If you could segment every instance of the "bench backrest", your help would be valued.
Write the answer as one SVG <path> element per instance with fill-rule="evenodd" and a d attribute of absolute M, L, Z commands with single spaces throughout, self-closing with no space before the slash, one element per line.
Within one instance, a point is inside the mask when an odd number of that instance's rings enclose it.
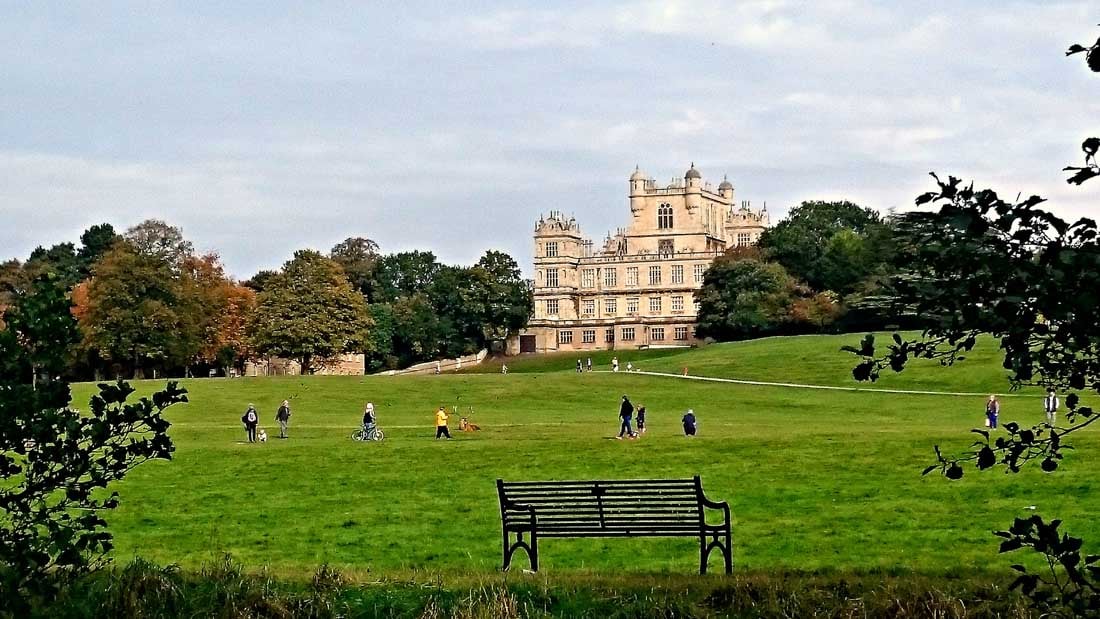
<path fill-rule="evenodd" d="M 552 536 L 665 535 L 692 535 L 698 533 L 703 523 L 703 495 L 700 479 L 696 477 L 686 479 L 546 481 L 510 482 L 498 480 L 503 525 L 530 523 L 533 510 L 539 534 Z"/>

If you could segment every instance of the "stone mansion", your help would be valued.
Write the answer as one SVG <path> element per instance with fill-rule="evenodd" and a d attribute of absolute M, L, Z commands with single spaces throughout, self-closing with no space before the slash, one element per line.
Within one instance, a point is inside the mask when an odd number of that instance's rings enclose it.
<path fill-rule="evenodd" d="M 554 211 L 537 222 L 534 234 L 534 317 L 519 338 L 522 352 L 572 351 L 691 345 L 695 340 L 694 327 L 697 311 L 693 293 L 702 286 L 703 274 L 713 260 L 729 248 L 754 244 L 770 222 L 766 208 L 752 211 L 747 202 L 734 206 L 734 186 L 725 179 L 714 189 L 692 165 L 683 177 L 662 188 L 638 169 L 629 178 L 629 225 L 606 237 L 600 249 L 583 236 L 576 221 Z"/>

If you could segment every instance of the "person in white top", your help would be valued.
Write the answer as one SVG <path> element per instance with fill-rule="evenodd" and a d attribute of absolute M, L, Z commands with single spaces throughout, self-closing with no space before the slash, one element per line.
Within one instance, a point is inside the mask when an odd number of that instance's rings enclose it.
<path fill-rule="evenodd" d="M 612 366 L 613 372 L 618 372 L 619 370 L 619 362 L 617 358 L 618 357 L 613 357 L 612 362 Z"/>
<path fill-rule="evenodd" d="M 1056 413 L 1060 404 L 1059 400 L 1053 388 L 1047 390 L 1047 395 L 1044 399 L 1044 410 L 1046 414 L 1047 425 L 1053 428 L 1056 420 Z"/>

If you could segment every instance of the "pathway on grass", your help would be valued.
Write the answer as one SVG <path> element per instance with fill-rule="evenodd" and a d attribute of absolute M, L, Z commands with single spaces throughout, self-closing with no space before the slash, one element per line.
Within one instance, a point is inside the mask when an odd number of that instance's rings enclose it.
<path fill-rule="evenodd" d="M 632 374 L 710 382 L 728 383 L 745 385 L 779 387 L 804 389 L 895 394 L 973 397 L 986 397 L 990 394 L 983 392 L 948 392 L 921 390 L 889 389 L 879 388 L 852 387 L 776 382 L 700 376 L 635 370 L 620 372 L 627 374 Z M 1007 393 L 1009 394 L 998 394 L 998 397 L 1028 397 L 1028 394 Z M 598 370 L 599 372 L 610 373 L 606 370 Z"/>

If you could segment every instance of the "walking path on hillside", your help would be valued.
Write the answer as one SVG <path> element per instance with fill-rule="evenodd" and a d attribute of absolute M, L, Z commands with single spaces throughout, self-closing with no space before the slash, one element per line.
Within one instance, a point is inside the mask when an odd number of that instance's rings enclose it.
<path fill-rule="evenodd" d="M 852 387 L 775 382 L 701 376 L 634 370 L 636 371 L 623 371 L 619 373 L 662 377 L 689 380 L 759 386 L 780 387 L 804 389 L 895 394 L 946 396 L 973 397 L 985 397 L 990 394 L 984 392 L 948 392 L 921 390 L 889 389 L 879 388 Z M 1009 393 L 1007 394 L 998 394 L 998 397 L 1024 397 L 1026 394 Z M 611 373 L 606 370 L 598 370 L 602 372 Z"/>

